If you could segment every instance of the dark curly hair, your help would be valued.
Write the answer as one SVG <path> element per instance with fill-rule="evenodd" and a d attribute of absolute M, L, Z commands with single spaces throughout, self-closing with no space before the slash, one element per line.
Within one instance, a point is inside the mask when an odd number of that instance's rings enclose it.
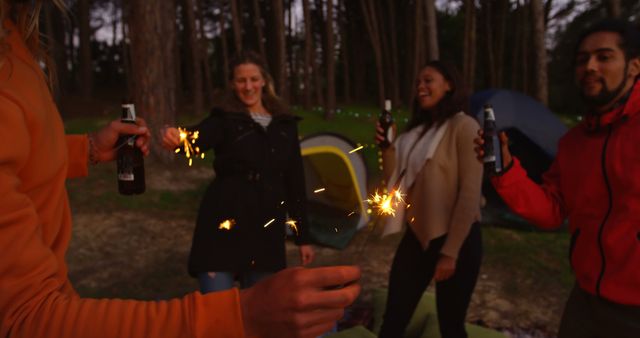
<path fill-rule="evenodd" d="M 461 111 L 468 114 L 469 96 L 467 87 L 458 71 L 454 65 L 448 62 L 439 60 L 429 61 L 425 66 L 421 68 L 421 71 L 428 67 L 436 70 L 449 82 L 451 89 L 431 111 L 426 111 L 420 108 L 417 96 L 413 103 L 412 116 L 407 126 L 407 131 L 421 125 L 425 125 L 428 128 L 434 125 L 438 126 L 452 116 Z"/>

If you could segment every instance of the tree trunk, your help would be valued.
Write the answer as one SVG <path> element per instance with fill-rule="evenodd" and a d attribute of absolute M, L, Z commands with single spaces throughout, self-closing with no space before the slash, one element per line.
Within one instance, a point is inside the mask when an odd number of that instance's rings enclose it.
<path fill-rule="evenodd" d="M 131 15 L 131 5 L 126 1 L 122 1 L 122 19 L 121 32 L 122 38 L 121 43 L 122 59 L 122 63 L 126 80 L 126 86 L 125 97 L 133 97 L 133 88 L 135 88 L 135 78 L 132 71 L 131 60 L 130 47 L 130 43 L 128 31 L 130 28 L 129 23 Z"/>
<path fill-rule="evenodd" d="M 620 18 L 621 16 L 621 1 L 619 0 L 605 0 L 606 3 L 607 13 L 610 18 Z"/>
<path fill-rule="evenodd" d="M 284 93 L 286 86 L 286 53 L 285 38 L 284 15 L 283 0 L 275 0 L 272 2 L 275 27 L 274 26 L 276 39 L 274 44 L 276 55 L 276 66 L 274 70 L 276 86 L 278 94 Z"/>
<path fill-rule="evenodd" d="M 495 87 L 503 87 L 504 59 L 505 33 L 507 16 L 509 4 L 509 0 L 499 0 L 498 3 L 497 15 L 494 21 L 494 29 L 496 40 L 494 40 L 494 50 L 495 64 L 493 68 L 496 76 L 495 81 Z"/>
<path fill-rule="evenodd" d="M 241 19 L 238 12 L 238 7 L 237 0 L 229 0 L 230 5 L 231 9 L 232 19 L 232 24 L 234 37 L 235 49 L 235 53 L 238 53 L 242 51 L 242 30 Z"/>
<path fill-rule="evenodd" d="M 91 38 L 90 15 L 90 0 L 79 0 L 78 5 L 79 13 L 78 11 L 79 28 L 80 64 L 80 83 L 81 93 L 84 98 L 88 98 L 92 95 L 93 79 L 93 75 L 91 49 Z"/>
<path fill-rule="evenodd" d="M 204 108 L 208 110 L 210 108 L 209 104 L 212 99 L 213 89 L 212 85 L 211 70 L 209 59 L 208 47 L 209 43 L 204 29 L 205 25 L 204 21 L 203 12 L 205 8 L 203 0 L 199 0 L 198 7 L 197 15 L 199 23 L 200 42 L 199 46 L 200 52 L 200 59 L 203 76 L 204 76 L 203 81 L 204 93 L 203 97 L 204 103 Z"/>
<path fill-rule="evenodd" d="M 343 73 L 344 89 L 344 104 L 351 104 L 351 87 L 349 59 L 350 51 L 348 42 L 349 34 L 347 26 L 349 22 L 345 19 L 348 15 L 347 9 L 344 3 L 345 0 L 339 0 L 338 11 L 338 26 L 341 32 L 340 35 L 341 36 L 340 55 L 342 60 L 343 68 L 342 75 Z"/>
<path fill-rule="evenodd" d="M 545 37 L 544 14 L 542 4 L 542 0 L 531 0 L 531 5 L 533 30 L 534 65 L 535 73 L 535 97 L 546 105 L 548 101 L 547 65 L 546 61 L 547 53 L 546 54 Z"/>
<path fill-rule="evenodd" d="M 489 87 L 496 87 L 497 83 L 497 76 L 494 44 L 495 34 L 493 22 L 494 22 L 495 8 L 495 0 L 485 0 L 481 2 L 482 6 L 482 15 L 484 31 L 484 60 L 485 68 L 484 72 L 485 76 L 485 85 Z"/>
<path fill-rule="evenodd" d="M 427 27 L 426 28 L 427 41 L 428 45 L 427 52 L 427 56 L 429 61 L 439 59 L 439 49 L 437 31 L 437 20 L 435 6 L 435 0 L 425 0 L 425 10 Z"/>
<path fill-rule="evenodd" d="M 176 29 L 176 9 L 174 1 L 160 1 L 134 0 L 131 3 L 131 16 L 136 19 L 130 21 L 132 68 L 137 82 L 134 91 L 134 100 L 138 114 L 146 119 L 151 130 L 158 130 L 165 125 L 175 125 L 176 93 L 175 69 Z M 151 133 L 154 140 L 151 144 L 151 150 L 153 154 L 164 162 L 169 162 L 172 154 L 163 149 L 156 133 Z"/>
<path fill-rule="evenodd" d="M 333 12 L 334 8 L 333 4 L 333 0 L 327 0 L 326 6 L 327 6 L 325 22 L 326 26 L 326 34 L 325 61 L 327 73 L 327 98 L 325 106 L 325 114 L 324 116 L 325 120 L 331 120 L 334 116 L 335 112 L 336 100 L 335 77 L 334 32 L 334 23 Z"/>
<path fill-rule="evenodd" d="M 530 69 L 531 43 L 529 43 L 531 39 L 531 34 L 530 29 L 532 25 L 530 24 L 531 20 L 531 6 L 525 5 L 522 9 L 521 20 L 522 18 L 521 31 L 521 36 L 520 38 L 522 42 L 521 58 L 522 90 L 524 93 L 531 94 L 530 83 L 531 72 Z"/>
<path fill-rule="evenodd" d="M 254 25 L 256 29 L 257 39 L 257 43 L 259 50 L 259 52 L 263 60 L 267 60 L 267 57 L 265 49 L 263 28 L 262 19 L 259 2 L 259 0 L 253 0 L 254 21 Z"/>
<path fill-rule="evenodd" d="M 401 102 L 399 80 L 399 75 L 398 47 L 397 38 L 395 1 L 387 0 L 388 15 L 389 25 L 388 34 L 390 45 L 389 51 L 390 57 L 390 79 L 392 98 L 394 105 L 398 106 Z"/>
<path fill-rule="evenodd" d="M 324 21 L 323 10 L 323 0 L 316 0 L 314 6 L 314 11 L 312 11 L 312 23 L 315 23 L 317 27 L 314 31 L 318 33 L 313 35 L 315 40 L 313 58 L 312 71 L 314 79 L 314 86 L 316 97 L 316 105 L 320 106 L 324 106 L 325 99 L 323 93 L 323 87 L 322 66 L 325 35 L 325 31 L 321 25 Z M 316 54 L 321 56 L 317 58 Z M 319 46 L 320 51 L 317 50 Z"/>
<path fill-rule="evenodd" d="M 221 10 L 219 16 L 219 21 L 218 21 L 220 33 L 219 36 L 221 40 L 221 46 L 223 57 L 223 66 L 222 64 L 223 71 L 223 77 L 224 75 L 223 84 L 224 88 L 228 88 L 231 74 L 229 74 L 229 57 L 227 41 L 225 23 L 225 17 L 224 12 L 225 11 Z"/>
<path fill-rule="evenodd" d="M 309 0 L 302 0 L 303 8 L 303 13 L 305 32 L 304 57 L 303 84 L 304 82 L 304 94 L 303 105 L 306 111 L 311 108 L 311 78 L 313 47 L 313 40 L 312 25 L 309 6 Z"/>
<path fill-rule="evenodd" d="M 463 77 L 467 83 L 471 91 L 473 91 L 475 82 L 476 51 L 476 9 L 475 0 L 465 0 L 464 3 L 465 30 L 464 39 L 464 48 L 463 73 Z"/>
<path fill-rule="evenodd" d="M 410 76 L 411 83 L 414 83 L 414 81 L 417 77 L 420 70 L 423 65 L 424 59 L 423 47 L 422 22 L 422 18 L 423 10 L 415 10 L 414 12 L 415 16 L 414 27 L 413 33 L 414 31 L 413 52 L 414 52 L 413 59 L 413 65 L 412 70 Z M 409 91 L 410 95 L 408 102 L 413 106 L 417 90 L 416 86 L 411 86 Z M 416 0 L 415 8 L 423 8 L 422 0 Z"/>
<path fill-rule="evenodd" d="M 184 0 L 186 19 L 185 17 L 186 23 L 185 28 L 187 29 L 189 40 L 188 39 L 187 53 L 190 57 L 191 70 L 193 83 L 189 86 L 192 88 L 192 96 L 194 104 L 194 112 L 197 117 L 203 114 L 202 73 L 200 55 L 200 44 L 197 37 L 196 19 L 195 10 L 195 0 Z"/>
<path fill-rule="evenodd" d="M 371 1 L 364 0 L 360 0 L 361 5 L 366 28 L 374 51 L 377 75 L 378 87 L 378 103 L 382 108 L 385 98 L 385 86 L 383 74 L 384 74 L 383 65 L 382 54 L 380 42 L 380 35 L 378 29 L 378 24 L 376 19 L 375 6 Z"/>

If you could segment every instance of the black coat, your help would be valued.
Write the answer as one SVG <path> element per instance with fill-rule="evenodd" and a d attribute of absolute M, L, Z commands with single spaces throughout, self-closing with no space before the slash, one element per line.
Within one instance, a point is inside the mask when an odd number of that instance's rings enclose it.
<path fill-rule="evenodd" d="M 213 165 L 216 176 L 206 191 L 200 206 L 189 259 L 189 273 L 194 276 L 201 272 L 216 271 L 276 271 L 286 267 L 285 240 L 285 223 L 287 216 L 297 222 L 298 232 L 295 240 L 298 245 L 307 244 L 305 182 L 297 129 L 298 118 L 290 115 L 275 115 L 266 129 L 257 123 L 246 113 L 226 112 L 215 109 L 209 117 L 190 130 L 200 130 L 197 144 L 202 152 L 213 148 L 215 155 Z M 232 220 L 236 223 L 228 230 L 219 227 L 224 220 Z M 270 220 L 274 221 L 265 227 Z"/>

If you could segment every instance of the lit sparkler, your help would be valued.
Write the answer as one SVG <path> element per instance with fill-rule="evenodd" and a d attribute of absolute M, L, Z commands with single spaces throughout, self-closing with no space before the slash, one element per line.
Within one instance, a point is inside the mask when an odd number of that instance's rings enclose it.
<path fill-rule="evenodd" d="M 321 188 L 314 190 L 314 193 L 317 193 L 325 191 L 325 188 Z"/>
<path fill-rule="evenodd" d="M 373 208 L 377 210 L 378 215 L 388 215 L 395 216 L 396 210 L 404 201 L 402 192 L 398 189 L 394 190 L 388 194 L 379 194 L 377 191 L 366 200 Z"/>
<path fill-rule="evenodd" d="M 364 145 L 363 147 L 362 145 L 358 147 L 350 151 L 349 150 L 349 154 L 351 154 L 360 150 L 363 149 Z"/>
<path fill-rule="evenodd" d="M 274 219 L 272 219 L 266 223 L 263 227 L 265 228 L 269 226 L 269 225 L 275 221 L 275 217 Z"/>
<path fill-rule="evenodd" d="M 199 137 L 199 131 L 189 131 L 183 128 L 178 127 L 179 135 L 181 146 L 176 149 L 175 152 L 176 153 L 184 152 L 185 156 L 188 160 L 189 166 L 191 166 L 193 162 L 193 157 L 199 157 L 204 160 L 205 154 L 201 153 L 199 147 L 194 146 L 196 141 Z"/>
<path fill-rule="evenodd" d="M 234 226 L 236 222 L 232 219 L 228 219 L 220 223 L 218 228 L 220 229 L 229 230 Z"/>
<path fill-rule="evenodd" d="M 286 221 L 285 224 L 289 225 L 289 226 L 295 233 L 297 236 L 299 233 L 298 228 L 295 220 L 290 219 Z"/>

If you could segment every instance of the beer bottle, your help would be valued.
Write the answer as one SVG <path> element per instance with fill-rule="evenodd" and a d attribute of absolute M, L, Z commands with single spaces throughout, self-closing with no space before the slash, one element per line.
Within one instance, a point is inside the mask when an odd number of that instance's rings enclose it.
<path fill-rule="evenodd" d="M 136 135 L 120 135 L 117 144 L 117 168 L 118 188 L 120 193 L 125 195 L 142 194 L 145 190 L 144 161 L 142 151 L 135 145 Z M 129 100 L 123 101 L 121 121 L 124 123 L 131 123 L 135 125 L 136 117 L 134 104 Z"/>
<path fill-rule="evenodd" d="M 379 119 L 379 126 L 383 129 L 383 133 L 384 139 L 379 143 L 380 148 L 385 149 L 389 147 L 393 141 L 395 137 L 394 130 L 392 126 L 394 122 L 393 117 L 391 114 L 391 100 L 385 100 L 384 109 L 383 109 Z"/>
<path fill-rule="evenodd" d="M 498 174 L 502 171 L 502 165 L 501 148 L 496 125 L 495 115 L 491 104 L 484 104 L 484 114 L 483 137 L 484 143 L 483 147 L 484 153 L 483 161 L 484 163 L 484 170 L 487 175 L 492 176 Z"/>

